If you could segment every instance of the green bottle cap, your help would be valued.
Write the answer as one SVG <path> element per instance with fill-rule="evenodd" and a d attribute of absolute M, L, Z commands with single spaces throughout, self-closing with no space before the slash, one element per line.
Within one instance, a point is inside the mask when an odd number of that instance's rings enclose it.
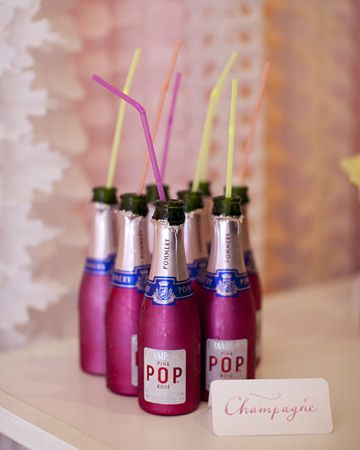
<path fill-rule="evenodd" d="M 120 196 L 120 202 L 119 209 L 121 210 L 130 211 L 140 216 L 146 216 L 148 212 L 147 200 L 145 195 L 138 195 L 134 193 L 125 193 Z"/>
<path fill-rule="evenodd" d="M 206 181 L 201 181 L 199 184 L 199 189 L 198 189 L 203 195 L 207 197 L 211 197 L 212 196 L 211 191 L 210 182 Z M 192 185 L 193 183 L 191 180 L 189 183 L 189 188 L 192 189 Z"/>
<path fill-rule="evenodd" d="M 243 185 L 241 186 L 234 186 L 232 189 L 232 196 L 236 197 L 240 197 L 241 203 L 242 207 L 243 206 L 251 201 L 248 195 L 248 187 Z"/>
<path fill-rule="evenodd" d="M 98 202 L 107 204 L 111 205 L 117 203 L 116 190 L 117 189 L 113 187 L 109 188 L 102 186 L 101 187 L 97 187 L 93 188 L 93 196 L 92 201 L 94 202 Z"/>
<path fill-rule="evenodd" d="M 146 186 L 146 194 L 147 202 L 150 203 L 155 203 L 155 201 L 159 199 L 157 188 L 156 184 L 151 184 Z M 162 186 L 164 187 L 165 196 L 168 201 L 169 198 L 169 186 L 167 185 Z"/>
<path fill-rule="evenodd" d="M 155 209 L 153 219 L 158 220 L 167 220 L 170 225 L 179 225 L 185 223 L 184 205 L 183 200 L 172 199 L 165 201 L 155 200 Z"/>
<path fill-rule="evenodd" d="M 184 210 L 185 212 L 189 212 L 194 211 L 194 210 L 203 208 L 203 194 L 199 191 L 195 192 L 183 190 L 184 191 L 178 191 L 177 195 L 179 199 L 183 201 L 184 205 Z"/>
<path fill-rule="evenodd" d="M 216 216 L 226 216 L 241 217 L 241 207 L 240 198 L 238 197 L 225 198 L 225 196 L 218 196 L 213 198 L 213 203 L 212 214 Z"/>

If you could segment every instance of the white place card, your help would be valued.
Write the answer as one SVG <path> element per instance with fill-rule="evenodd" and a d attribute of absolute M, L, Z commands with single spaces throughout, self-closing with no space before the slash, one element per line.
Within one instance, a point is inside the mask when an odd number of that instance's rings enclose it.
<path fill-rule="evenodd" d="M 210 387 L 209 406 L 212 405 L 213 430 L 215 434 L 220 436 L 253 435 L 309 434 L 321 434 L 330 433 L 333 429 L 328 382 L 323 378 L 305 378 L 303 379 L 267 379 L 245 380 L 217 380 L 212 382 Z"/>

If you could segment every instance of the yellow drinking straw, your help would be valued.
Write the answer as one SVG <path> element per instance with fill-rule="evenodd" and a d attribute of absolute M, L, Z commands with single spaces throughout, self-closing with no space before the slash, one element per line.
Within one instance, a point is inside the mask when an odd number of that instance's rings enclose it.
<path fill-rule="evenodd" d="M 354 183 L 359 189 L 360 187 L 360 154 L 355 154 L 357 155 L 350 156 L 342 159 L 340 162 L 342 168 L 347 174 L 350 182 Z"/>
<path fill-rule="evenodd" d="M 234 149 L 235 141 L 236 123 L 237 101 L 238 79 L 232 79 L 231 97 L 230 110 L 229 125 L 228 136 L 228 151 L 227 162 L 226 181 L 226 185 L 225 198 L 231 198 L 232 192 L 232 183 L 233 167 Z"/>
<path fill-rule="evenodd" d="M 113 185 L 116 166 L 123 125 L 125 113 L 126 101 L 121 100 L 119 105 L 117 118 L 113 140 L 111 156 L 108 171 L 106 185 L 107 188 L 111 188 Z M 141 48 L 136 48 L 134 52 L 130 67 L 127 76 L 123 90 L 124 93 L 128 94 L 130 90 L 132 83 L 138 64 L 141 52 Z"/>
<path fill-rule="evenodd" d="M 259 116 L 264 95 L 265 88 L 270 68 L 270 62 L 265 62 L 261 78 L 260 85 L 255 106 L 250 122 L 250 129 L 246 139 L 240 168 L 240 184 L 244 184 L 244 179 L 247 173 L 249 156 L 255 134 L 256 127 Z"/>
<path fill-rule="evenodd" d="M 205 122 L 204 124 L 202 137 L 199 154 L 196 166 L 196 170 L 192 187 L 193 192 L 198 190 L 200 181 L 206 181 L 207 174 L 208 156 L 209 149 L 214 117 L 220 97 L 224 87 L 227 77 L 237 58 L 237 52 L 232 52 L 214 88 L 212 89 L 209 101 Z"/>

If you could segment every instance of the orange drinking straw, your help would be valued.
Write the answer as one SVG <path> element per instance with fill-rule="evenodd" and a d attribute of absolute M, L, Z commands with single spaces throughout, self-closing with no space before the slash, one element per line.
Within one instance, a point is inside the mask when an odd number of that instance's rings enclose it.
<path fill-rule="evenodd" d="M 262 74 L 257 99 L 253 113 L 251 118 L 250 129 L 245 143 L 242 160 L 240 168 L 240 182 L 243 183 L 247 172 L 248 166 L 249 153 L 252 145 L 253 139 L 255 134 L 256 126 L 261 108 L 261 106 L 264 96 L 264 92 L 267 79 L 270 67 L 270 63 L 266 61 Z"/>
<path fill-rule="evenodd" d="M 157 106 L 155 117 L 151 131 L 151 135 L 153 143 L 155 143 L 155 141 L 162 112 L 166 96 L 169 86 L 172 77 L 179 52 L 182 44 L 180 40 L 177 40 L 170 60 L 165 78 L 160 90 L 160 95 Z M 143 193 L 150 164 L 150 158 L 148 154 L 146 157 L 142 175 L 140 181 L 137 192 L 139 195 Z"/>

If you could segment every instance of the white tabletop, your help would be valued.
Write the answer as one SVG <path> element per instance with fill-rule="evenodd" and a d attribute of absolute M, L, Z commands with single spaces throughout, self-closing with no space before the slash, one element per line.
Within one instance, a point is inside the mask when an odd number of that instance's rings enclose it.
<path fill-rule="evenodd" d="M 112 394 L 105 387 L 103 378 L 83 374 L 78 367 L 77 342 L 73 340 L 52 343 L 6 353 L 0 355 L 0 431 L 19 443 L 36 450 L 81 449 L 91 450 L 120 449 L 129 450 L 226 449 L 303 450 L 307 449 L 326 450 L 358 450 L 360 446 L 360 350 L 359 317 L 360 285 L 352 278 L 268 296 L 264 309 L 264 320 L 263 361 L 257 375 L 262 378 L 313 377 L 325 377 L 329 382 L 334 424 L 334 432 L 328 435 L 236 437 L 221 438 L 214 435 L 211 428 L 211 414 L 204 402 L 198 410 L 190 415 L 174 417 L 152 416 L 139 409 L 136 398 L 127 398 Z"/>

